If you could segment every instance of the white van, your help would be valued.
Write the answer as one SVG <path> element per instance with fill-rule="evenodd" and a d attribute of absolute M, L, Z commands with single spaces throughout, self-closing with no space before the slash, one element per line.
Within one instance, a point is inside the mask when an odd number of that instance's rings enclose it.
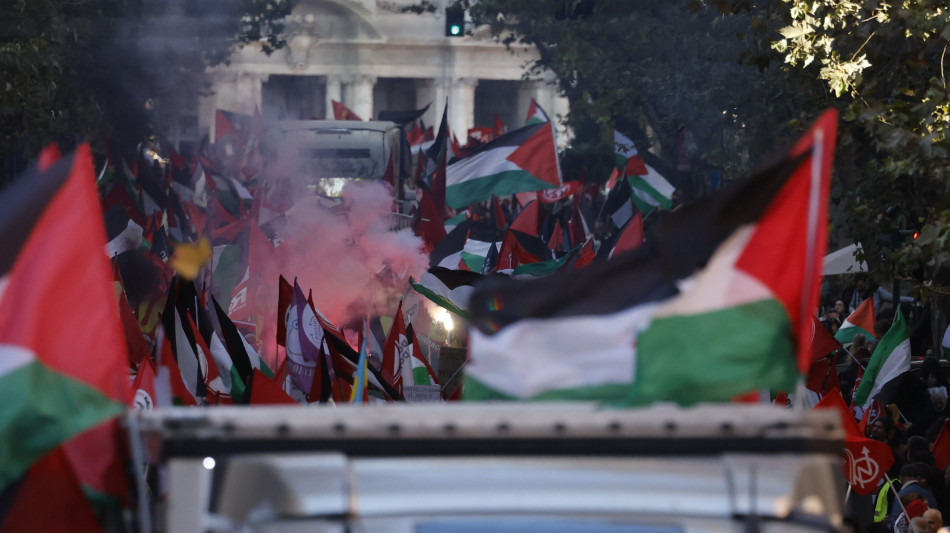
<path fill-rule="evenodd" d="M 686 409 L 670 406 L 618 410 L 586 404 L 463 404 L 416 404 L 322 407 L 259 407 L 173 408 L 142 412 L 132 421 L 151 455 L 145 459 L 161 470 L 160 505 L 152 505 L 140 513 L 156 530 L 175 532 L 232 531 L 236 532 L 575 533 L 838 531 L 842 528 L 844 489 L 841 462 L 843 432 L 836 411 L 793 412 L 764 405 L 709 405 Z"/>
<path fill-rule="evenodd" d="M 395 123 L 382 121 L 359 122 L 352 121 L 310 120 L 306 121 L 284 121 L 273 123 L 268 127 L 264 145 L 265 161 L 269 175 L 280 177 L 291 177 L 300 180 L 317 194 L 337 198 L 347 180 L 381 180 L 392 157 L 396 183 L 400 183 L 403 162 L 402 131 Z"/>

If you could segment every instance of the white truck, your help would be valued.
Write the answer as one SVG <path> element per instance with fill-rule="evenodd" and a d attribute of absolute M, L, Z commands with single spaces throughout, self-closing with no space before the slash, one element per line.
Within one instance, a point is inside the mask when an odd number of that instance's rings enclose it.
<path fill-rule="evenodd" d="M 155 498 L 141 499 L 138 515 L 140 530 L 179 532 L 249 532 L 536 533 L 619 533 L 721 531 L 840 531 L 845 491 L 841 462 L 843 432 L 837 413 L 824 411 L 795 412 L 762 405 L 711 405 L 685 409 L 666 405 L 643 409 L 614 409 L 587 404 L 462 404 L 406 404 L 324 407 L 258 407 L 174 408 L 140 412 L 127 418 L 138 459 L 159 472 Z M 141 480 L 139 494 L 148 493 Z"/>

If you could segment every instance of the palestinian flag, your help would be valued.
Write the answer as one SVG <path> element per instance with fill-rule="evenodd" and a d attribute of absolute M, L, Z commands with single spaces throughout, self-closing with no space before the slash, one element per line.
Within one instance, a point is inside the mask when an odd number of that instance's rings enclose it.
<path fill-rule="evenodd" d="M 817 303 L 822 255 L 826 242 L 826 214 L 837 114 L 829 110 L 785 157 L 759 171 L 750 179 L 670 213 L 652 225 L 645 244 L 610 261 L 532 281 L 489 278 L 477 286 L 471 300 L 470 362 L 466 370 L 466 399 L 585 399 L 621 404 L 643 404 L 661 400 L 689 404 L 705 401 L 726 401 L 758 389 L 791 390 L 800 374 L 810 367 L 811 311 Z"/>
<path fill-rule="evenodd" d="M 541 106 L 533 99 L 532 99 L 530 103 L 528 112 L 526 118 L 525 125 L 531 125 L 550 122 L 550 119 Z"/>
<path fill-rule="evenodd" d="M 124 459 L 113 452 L 111 440 L 114 418 L 125 410 L 130 398 L 126 346 L 109 262 L 104 253 L 106 236 L 89 146 L 84 144 L 62 161 L 48 158 L 41 168 L 32 168 L 8 185 L 0 196 L 0 316 L 0 402 L 4 407 L 0 422 L 0 491 L 11 506 L 0 506 L 0 520 L 5 526 L 25 517 L 33 530 L 50 530 L 59 510 L 82 508 L 91 511 L 83 495 L 83 488 L 101 494 L 110 471 Z M 72 478 L 74 490 L 64 491 L 56 484 L 63 479 Z M 64 456 L 49 470 L 52 453 Z"/>
<path fill-rule="evenodd" d="M 675 188 L 661 175 L 652 167 L 645 165 L 647 173 L 642 175 L 629 176 L 627 179 L 631 187 L 633 201 L 641 212 L 649 213 L 656 208 L 669 209 L 672 205 L 672 198 Z"/>
<path fill-rule="evenodd" d="M 409 283 L 416 291 L 438 305 L 461 317 L 468 318 L 469 314 L 467 310 L 468 301 L 474 288 L 468 284 L 461 284 L 450 287 L 435 273 L 444 272 L 454 272 L 443 268 L 434 268 L 422 276 L 417 283 L 410 278 Z M 470 272 L 472 276 L 481 276 Z"/>
<path fill-rule="evenodd" d="M 614 130 L 614 135 L 613 139 L 614 145 L 614 155 L 616 168 L 622 171 L 626 168 L 630 159 L 639 155 L 634 142 L 621 132 Z"/>
<path fill-rule="evenodd" d="M 553 130 L 548 123 L 540 123 L 520 128 L 504 135 L 478 148 L 465 158 L 454 160 L 446 169 L 446 205 L 458 209 L 490 199 L 492 195 L 504 196 L 527 191 L 534 191 L 561 186 L 560 172 Z"/>
<path fill-rule="evenodd" d="M 941 342 L 942 351 L 944 358 L 950 360 L 950 327 L 949 325 L 947 329 L 946 329 Z M 872 300 L 871 297 L 864 301 Z"/>
<path fill-rule="evenodd" d="M 834 336 L 837 341 L 845 345 L 851 344 L 855 336 L 860 333 L 865 335 L 868 340 L 874 339 L 873 328 L 875 320 L 875 312 L 873 302 L 873 298 L 867 298 L 859 305 L 857 309 L 847 317 Z"/>
<path fill-rule="evenodd" d="M 860 384 L 852 400 L 852 405 L 868 406 L 885 384 L 910 369 L 910 359 L 911 355 L 908 325 L 898 307 L 896 320 L 889 330 L 884 335 L 875 348 Z"/>

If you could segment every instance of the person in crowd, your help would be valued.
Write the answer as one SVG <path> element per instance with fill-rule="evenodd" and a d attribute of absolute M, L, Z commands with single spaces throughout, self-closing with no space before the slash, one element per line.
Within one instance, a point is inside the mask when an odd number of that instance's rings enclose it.
<path fill-rule="evenodd" d="M 929 430 L 935 426 L 939 427 L 950 414 L 950 409 L 948 409 L 948 392 L 946 387 L 942 386 L 935 386 L 930 388 L 926 389 L 926 395 L 930 402 L 925 402 L 920 409 L 914 414 L 913 420 L 917 434 L 927 434 Z M 923 387 L 923 380 L 915 380 Z"/>
<path fill-rule="evenodd" d="M 921 517 L 929 508 L 927 502 L 918 495 L 914 493 L 901 497 L 901 501 L 904 507 L 896 506 L 899 512 L 895 517 L 893 524 L 893 529 L 895 533 L 912 533 L 911 524 L 911 520 Z M 918 527 L 923 525 L 920 521 Z"/>
<path fill-rule="evenodd" d="M 937 503 L 931 492 L 925 485 L 930 473 L 930 468 L 924 463 L 917 462 L 905 464 L 900 470 L 901 488 L 897 495 L 900 498 L 913 495 L 924 500 L 926 504 L 926 508 L 937 508 Z M 888 515 L 896 525 L 896 520 L 901 511 L 901 507 L 892 505 Z M 923 509 L 920 513 L 914 516 L 919 516 L 923 514 Z"/>
<path fill-rule="evenodd" d="M 901 452 L 899 444 L 901 436 L 892 418 L 888 416 L 881 416 L 872 423 L 868 430 L 868 437 L 886 444 L 890 447 L 894 458 L 894 463 L 888 473 L 889 477 L 896 479 L 901 475 L 903 468 L 907 462 L 904 457 L 904 453 Z M 903 479 L 901 482 L 903 488 Z"/>
<path fill-rule="evenodd" d="M 846 318 L 850 314 L 844 300 L 839 299 L 834 302 L 834 309 L 838 314 L 838 315 L 842 320 Z"/>
<path fill-rule="evenodd" d="M 948 387 L 948 380 L 938 360 L 932 356 L 926 358 L 922 361 L 919 373 L 920 377 L 924 382 L 928 389 L 936 387 Z"/>
<path fill-rule="evenodd" d="M 841 320 L 840 316 L 837 311 L 831 310 L 826 312 L 825 317 L 821 322 L 832 335 L 836 334 L 841 325 Z"/>
<path fill-rule="evenodd" d="M 927 509 L 922 516 L 928 527 L 928 533 L 935 533 L 945 526 L 943 526 L 942 514 L 940 510 L 936 509 Z"/>
<path fill-rule="evenodd" d="M 855 276 L 855 283 L 854 287 L 847 290 L 842 294 L 842 300 L 848 302 L 848 309 L 849 313 L 853 313 L 862 302 L 868 298 L 873 298 L 873 301 L 875 310 L 880 310 L 882 302 L 893 302 L 894 296 L 893 294 L 879 286 L 870 284 L 866 273 L 857 273 Z M 915 299 L 910 296 L 900 296 L 900 303 L 912 303 Z"/>

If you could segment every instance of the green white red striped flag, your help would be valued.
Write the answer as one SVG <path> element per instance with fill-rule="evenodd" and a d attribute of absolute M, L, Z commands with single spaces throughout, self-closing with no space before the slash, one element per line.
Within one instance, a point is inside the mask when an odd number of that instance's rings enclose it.
<path fill-rule="evenodd" d="M 874 397 L 886 383 L 910 369 L 910 358 L 911 354 L 909 332 L 906 321 L 898 308 L 895 322 L 878 343 L 873 352 L 860 384 L 852 399 L 852 405 L 859 405 L 866 407 L 872 402 Z"/>

